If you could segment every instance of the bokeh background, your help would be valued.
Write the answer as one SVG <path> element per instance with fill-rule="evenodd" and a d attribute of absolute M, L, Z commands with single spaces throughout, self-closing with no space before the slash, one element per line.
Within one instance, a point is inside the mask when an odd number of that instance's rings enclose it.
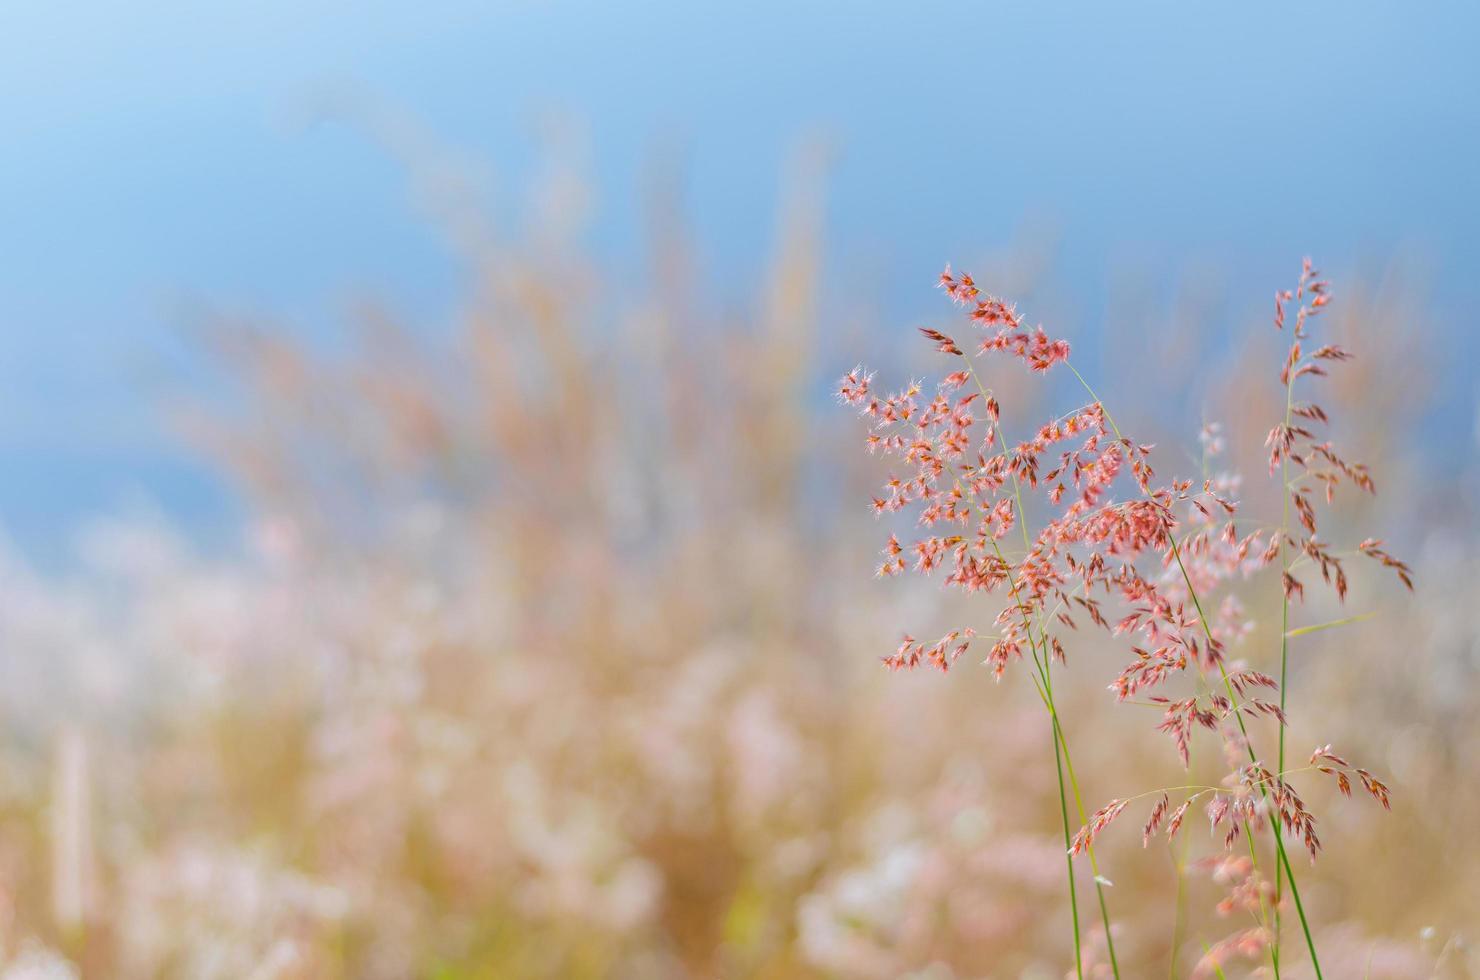
<path fill-rule="evenodd" d="M 830 383 L 861 359 L 904 376 L 938 369 L 912 328 L 953 322 L 933 279 L 949 260 L 1067 338 L 1118 416 L 1176 456 L 1206 420 L 1222 420 L 1252 508 L 1272 506 L 1258 447 L 1280 410 L 1270 298 L 1311 254 L 1337 285 L 1328 327 L 1361 356 L 1324 397 L 1342 441 L 1376 468 L 1381 496 L 1340 510 L 1342 531 L 1379 534 L 1418 571 L 1412 598 L 1365 574 L 1347 604 L 1373 621 L 1306 639 L 1292 666 L 1293 745 L 1332 741 L 1388 778 L 1393 814 L 1318 792 L 1328 850 L 1305 878 L 1330 977 L 1471 976 L 1480 928 L 1477 498 L 1480 78 L 1472 50 L 1480 18 L 1468 4 L 1092 5 L 516 3 L 389 7 L 268 2 L 227 9 L 182 3 L 8 4 L 0 19 L 0 977 L 1063 976 L 1071 961 L 1047 729 L 1021 676 L 998 685 L 967 662 L 948 676 L 886 676 L 877 665 L 906 628 L 927 637 L 962 610 L 934 587 L 872 578 L 879 536 L 865 493 L 881 475 Z M 1176 929 L 1176 856 L 1127 831 L 1102 845 L 1128 975 L 1182 975 L 1230 925 L 1212 913 L 1216 883 L 1191 876 Z M 1086 644 L 1066 675 L 1092 800 L 1176 781 L 1164 741 L 1103 691 L 1120 657 Z M 1001 378 L 1025 427 L 1071 396 Z M 1259 626 L 1244 655 L 1265 664 L 1275 632 Z M 1249 596 L 1256 620 L 1278 615 L 1277 596 Z"/>

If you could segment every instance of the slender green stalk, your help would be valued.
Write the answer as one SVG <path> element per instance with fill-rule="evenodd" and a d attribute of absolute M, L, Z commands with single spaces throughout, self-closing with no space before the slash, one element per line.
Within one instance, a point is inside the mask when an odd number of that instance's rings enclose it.
<path fill-rule="evenodd" d="M 1064 761 L 1081 825 L 1087 823 L 1083 798 L 1068 750 L 1066 736 L 1063 730 L 1058 713 L 1052 702 L 1051 669 L 1051 658 L 1044 648 L 1044 680 L 1049 696 L 1054 728 L 1059 743 L 1064 749 Z M 1115 977 L 1119 977 L 1118 963 L 1115 953 L 1107 902 L 1102 878 L 1092 846 L 1086 846 L 1086 852 L 1090 860 L 1103 927 L 1105 931 L 1107 950 Z"/>
<path fill-rule="evenodd" d="M 1119 977 L 1118 961 L 1116 956 L 1107 900 L 1104 891 L 1104 879 L 1098 868 L 1097 860 L 1090 847 L 1085 848 L 1090 857 L 1091 866 L 1106 943 L 1107 953 L 1111 961 L 1112 971 L 1115 977 Z M 1066 752 L 1065 759 L 1081 822 L 1086 822 L 1081 794 Z M 1055 727 L 1062 745 L 1064 741 L 1064 734 L 1055 716 Z"/>
<path fill-rule="evenodd" d="M 1295 638 L 1316 632 L 1353 624 L 1374 618 L 1378 614 L 1375 612 L 1369 612 L 1333 621 L 1285 630 L 1283 635 L 1287 638 Z"/>
<path fill-rule="evenodd" d="M 1284 589 L 1282 576 L 1281 595 L 1282 611 L 1280 649 L 1280 709 L 1283 717 L 1286 708 L 1286 701 L 1290 607 L 1289 596 Z M 1283 574 L 1288 575 L 1291 562 L 1285 540 L 1288 536 L 1290 500 L 1290 488 L 1288 484 L 1288 461 L 1285 454 L 1281 453 L 1281 478 L 1282 520 L 1279 532 Z M 1276 876 L 1275 908 L 1276 912 L 1274 949 L 1278 951 L 1281 941 L 1281 929 L 1282 925 L 1279 908 L 1283 890 L 1281 878 Z M 1286 400 L 1284 424 L 1288 429 L 1291 420 L 1294 376 L 1290 365 L 1286 369 Z M 1285 724 L 1279 726 L 1278 753 L 1278 771 L 1283 772 L 1285 761 Z M 1317 964 L 1316 969 L 1318 976 L 1320 971 Z"/>
<path fill-rule="evenodd" d="M 1076 976 L 1082 980 L 1083 974 L 1082 962 L 1081 933 L 1077 903 L 1077 893 L 1073 865 L 1073 858 L 1070 848 L 1071 844 L 1069 819 L 1066 795 L 1064 791 L 1064 776 L 1059 728 L 1055 717 L 1051 733 L 1054 748 L 1065 855 L 1073 928 Z"/>
<path fill-rule="evenodd" d="M 1073 915 L 1076 949 L 1076 970 L 1080 971 L 1080 935 L 1076 893 L 1068 828 L 1067 795 L 1063 787 L 1066 772 L 1072 792 L 1080 825 L 1087 823 L 1086 812 L 1064 732 L 1052 697 L 1050 675 L 1030 637 L 1030 645 L 1036 675 L 1031 675 L 1035 686 L 1051 717 L 1055 739 L 1056 768 L 1059 782 L 1071 900 L 1074 905 Z M 1107 950 L 1115 977 L 1119 978 L 1118 961 L 1115 954 L 1106 899 L 1095 853 L 1092 845 L 1085 845 L 1094 878 L 1101 917 L 1106 936 Z"/>
<path fill-rule="evenodd" d="M 1257 868 L 1258 863 L 1253 835 L 1253 827 L 1250 822 L 1245 820 L 1245 834 L 1252 865 Z M 1274 976 L 1274 980 L 1280 980 L 1280 954 L 1278 942 L 1270 944 L 1269 952 Z M 1270 914 L 1266 909 L 1266 900 L 1261 892 L 1259 898 L 1260 924 L 1266 928 L 1269 927 Z M 1278 906 L 1276 900 L 1273 911 L 1278 924 Z M 1278 872 L 1276 877 L 1278 881 Z"/>

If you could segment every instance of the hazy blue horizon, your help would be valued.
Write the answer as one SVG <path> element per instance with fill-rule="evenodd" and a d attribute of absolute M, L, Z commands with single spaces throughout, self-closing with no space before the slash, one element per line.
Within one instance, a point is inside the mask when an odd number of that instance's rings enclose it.
<path fill-rule="evenodd" d="M 137 495 L 207 536 L 233 513 L 229 497 L 162 429 L 153 404 L 162 371 L 181 362 L 180 309 L 193 300 L 273 314 L 295 329 L 328 334 L 347 299 L 371 291 L 416 321 L 434 323 L 456 297 L 457 275 L 443 244 L 413 203 L 400 167 L 353 127 L 304 125 L 324 98 L 344 94 L 400 114 L 493 175 L 503 205 L 531 174 L 533 121 L 553 110 L 578 122 L 597 198 L 591 245 L 614 262 L 628 261 L 640 240 L 644 170 L 663 145 L 679 147 L 689 216 L 710 270 L 749 284 L 773 237 L 782 172 L 799 145 L 820 137 L 837 152 L 827 180 L 826 239 L 837 268 L 868 268 L 887 323 L 933 301 L 924 288 L 943 262 L 998 250 L 1039 217 L 1057 229 L 1057 259 L 1094 309 L 1117 261 L 1168 272 L 1215 267 L 1232 299 L 1266 297 L 1308 252 L 1334 272 L 1417 252 L 1433 285 L 1431 311 L 1458 346 L 1442 385 L 1474 417 L 1473 385 L 1457 369 L 1473 358 L 1480 196 L 1473 173 L 1480 140 L 1480 64 L 1472 53 L 1480 16 L 1471 5 L 1336 4 L 1210 8 L 1168 3 L 1075 8 L 997 5 L 969 14 L 954 6 L 774 5 L 704 11 L 693 5 L 461 4 L 430 13 L 265 2 L 249 12 L 208 13 L 176 2 L 67 11 L 32 2 L 0 14 L 0 265 L 0 526 L 29 554 L 53 558 L 79 521 Z"/>

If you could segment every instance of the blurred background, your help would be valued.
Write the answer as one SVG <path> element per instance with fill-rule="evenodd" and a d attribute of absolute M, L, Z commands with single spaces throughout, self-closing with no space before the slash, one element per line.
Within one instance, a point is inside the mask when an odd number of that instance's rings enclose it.
<path fill-rule="evenodd" d="M 1469 4 L 1124 5 L 448 4 L 429 9 L 326 2 L 205 6 L 10 3 L 0 17 L 0 977 L 1062 977 L 1072 964 L 1048 729 L 1022 676 L 997 684 L 971 662 L 948 675 L 886 676 L 877 665 L 905 630 L 934 637 L 968 609 L 930 583 L 873 579 L 881 536 L 866 495 L 884 475 L 830 389 L 860 359 L 901 380 L 941 369 L 913 328 L 966 329 L 933 286 L 947 260 L 1075 344 L 1076 362 L 1139 438 L 1193 462 L 1202 421 L 1223 422 L 1250 509 L 1275 508 L 1260 444 L 1281 410 L 1271 299 L 1310 254 L 1336 285 L 1326 329 L 1359 355 L 1322 396 L 1339 440 L 1376 472 L 1376 501 L 1339 501 L 1337 537 L 1382 536 L 1418 573 L 1413 597 L 1363 569 L 1347 605 L 1371 622 L 1304 638 L 1292 662 L 1292 745 L 1331 741 L 1393 785 L 1394 813 L 1313 789 L 1328 849 L 1303 884 L 1331 977 L 1470 977 L 1480 920 L 1476 590 L 1480 213 L 1480 70 L 1471 52 L 1480 17 Z M 1179 904 L 1175 853 L 1121 828 L 1101 845 L 1126 976 L 1183 975 L 1232 925 L 1212 912 L 1220 888 L 1194 873 Z M 1063 697 L 1084 729 L 1075 758 L 1095 803 L 1182 778 L 1161 736 L 1104 692 L 1122 657 L 1086 641 L 1072 654 Z M 1020 431 L 1078 402 L 1004 368 L 998 386 Z M 1240 654 L 1263 668 L 1277 647 L 1278 595 L 1245 597 L 1258 623 Z M 1312 623 L 1342 615 L 1322 599 L 1304 611 Z"/>

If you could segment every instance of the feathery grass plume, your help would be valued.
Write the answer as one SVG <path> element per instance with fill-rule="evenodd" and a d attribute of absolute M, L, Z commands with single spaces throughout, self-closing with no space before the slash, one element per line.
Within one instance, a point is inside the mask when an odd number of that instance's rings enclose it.
<path fill-rule="evenodd" d="M 1166 824 L 1169 836 L 1179 828 L 1188 805 L 1200 797 L 1226 851 L 1246 842 L 1250 866 L 1223 904 L 1256 912 L 1259 925 L 1212 945 L 1207 962 L 1218 963 L 1229 950 L 1268 950 L 1276 974 L 1280 966 L 1280 905 L 1284 883 L 1291 888 L 1314 968 L 1320 974 L 1316 948 L 1284 846 L 1286 834 L 1302 842 L 1313 858 L 1321 847 L 1315 819 L 1283 768 L 1289 602 L 1305 597 L 1304 567 L 1313 567 L 1343 602 L 1350 588 L 1342 555 L 1317 534 L 1320 503 L 1330 504 L 1343 483 L 1372 494 L 1376 487 L 1366 465 L 1349 462 L 1315 432 L 1330 420 L 1325 408 L 1292 398 L 1296 380 L 1321 377 L 1352 355 L 1338 344 L 1309 345 L 1312 322 L 1330 303 L 1329 287 L 1306 260 L 1297 287 L 1277 296 L 1275 325 L 1294 337 L 1279 374 L 1287 395 L 1284 421 L 1267 436 L 1270 471 L 1279 471 L 1287 503 L 1284 522 L 1241 522 L 1238 475 L 1158 478 L 1152 446 L 1129 439 L 1070 359 L 1070 345 L 1025 322 L 1013 305 L 983 293 L 972 276 L 944 270 L 938 284 L 986 337 L 970 345 L 933 326 L 919 329 L 935 351 L 952 359 L 952 370 L 928 393 L 925 381 L 877 393 L 872 374 L 859 367 L 841 379 L 836 394 L 868 422 L 867 446 L 899 465 L 872 504 L 876 516 L 910 511 L 923 534 L 908 545 L 890 533 L 880 574 L 899 574 L 909 564 L 923 575 L 945 568 L 944 586 L 1001 598 L 983 661 L 998 680 L 1027 657 L 1034 686 L 1053 719 L 1056 755 L 1073 772 L 1050 677 L 1051 664 L 1066 662 L 1068 635 L 1082 619 L 1113 637 L 1128 637 L 1133 658 L 1108 687 L 1119 701 L 1153 705 L 1163 712 L 1156 729 L 1172 737 L 1182 766 L 1190 767 L 1196 731 L 1213 733 L 1228 764 L 1221 786 L 1193 786 Z M 1061 363 L 1079 380 L 1090 401 L 1069 408 L 1017 441 L 1008 438 L 1001 407 L 978 356 L 1006 354 L 1040 376 Z M 1285 609 L 1279 677 L 1230 657 L 1230 648 L 1252 630 L 1231 587 L 1276 566 Z M 896 670 L 931 664 L 945 671 L 976 639 L 964 625 L 928 648 L 908 637 L 884 663 Z M 1386 784 L 1323 749 L 1307 768 L 1334 775 L 1347 795 L 1352 773 L 1384 807 L 1390 806 Z M 1070 855 L 1085 853 L 1134 797 L 1113 800 L 1087 818 L 1068 844 Z M 1410 590 L 1411 570 L 1369 538 L 1354 550 L 1388 566 Z M 1275 885 L 1260 873 L 1255 835 L 1273 831 Z M 1172 806 L 1169 791 L 1160 791 L 1141 835 L 1147 845 Z M 1206 425 L 1199 436 L 1205 465 L 1224 448 L 1219 428 Z M 1034 501 L 1045 521 L 1030 534 L 1025 501 Z M 1022 550 L 1003 545 L 1014 526 L 1022 532 Z M 1278 744 L 1273 769 L 1260 759 L 1271 740 Z M 1274 736 L 1259 737 L 1261 720 L 1274 726 Z"/>

